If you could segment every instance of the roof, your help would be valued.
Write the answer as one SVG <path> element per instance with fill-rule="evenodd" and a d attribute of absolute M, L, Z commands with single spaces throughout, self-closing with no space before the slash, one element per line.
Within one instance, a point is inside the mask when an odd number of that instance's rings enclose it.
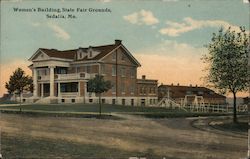
<path fill-rule="evenodd" d="M 112 45 L 96 46 L 92 47 L 94 46 L 91 46 L 92 49 L 98 51 L 100 51 L 100 53 L 96 56 L 94 58 L 88 59 L 87 56 L 79 61 L 84 60 L 98 60 L 102 58 L 112 51 L 113 50 L 119 46 L 119 45 L 114 44 Z M 85 51 L 89 48 L 80 48 Z"/>
<path fill-rule="evenodd" d="M 40 48 L 41 52 L 42 51 L 50 57 L 60 58 L 69 59 L 75 59 L 76 54 L 79 49 L 83 50 L 84 51 L 88 51 L 86 50 L 90 48 L 82 48 L 70 50 L 66 50 L 60 51 L 61 50 L 52 49 Z M 92 49 L 95 50 L 100 51 L 100 54 L 99 54 L 93 58 L 89 59 L 86 57 L 80 60 L 80 61 L 85 60 L 98 60 L 100 59 L 109 53 L 117 47 L 119 45 L 114 44 L 114 45 L 95 46 L 91 46 Z"/>
<path fill-rule="evenodd" d="M 187 86 L 171 85 L 160 85 L 158 90 L 161 91 L 163 90 L 161 88 L 169 89 L 170 93 L 172 98 L 181 98 L 185 97 L 186 94 L 187 96 L 187 91 L 191 91 L 189 92 L 192 93 L 192 95 L 201 95 L 206 98 L 226 98 L 226 97 L 217 93 L 216 93 L 212 90 L 205 87 L 191 86 Z M 198 94 L 201 93 L 202 91 L 202 94 Z"/>
<path fill-rule="evenodd" d="M 60 51 L 55 49 L 51 49 L 41 48 L 39 49 L 50 57 L 61 58 L 70 59 L 74 59 L 75 57 L 76 51 L 78 50 L 68 50 Z"/>
<path fill-rule="evenodd" d="M 130 59 L 134 61 L 139 67 L 141 65 L 121 43 L 120 39 L 118 43 L 116 39 L 116 43 L 115 44 L 96 46 L 90 46 L 86 48 L 83 48 L 81 47 L 77 49 L 67 50 L 48 49 L 46 48 L 39 48 L 42 52 L 49 56 L 49 57 L 66 59 L 78 61 L 85 61 L 96 60 L 100 60 L 110 53 L 111 52 L 121 46 L 128 54 Z M 96 51 L 101 52 L 92 58 L 88 58 L 86 55 L 83 59 L 76 59 L 77 51 L 80 49 L 85 52 L 91 48 Z M 38 50 L 30 59 L 30 60 L 34 58 L 37 54 Z"/>

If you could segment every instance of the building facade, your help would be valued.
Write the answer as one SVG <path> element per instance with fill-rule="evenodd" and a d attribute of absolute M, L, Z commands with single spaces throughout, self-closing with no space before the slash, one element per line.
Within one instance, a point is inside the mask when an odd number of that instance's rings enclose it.
<path fill-rule="evenodd" d="M 159 100 L 160 100 L 165 97 L 171 98 L 173 100 L 177 103 L 182 105 L 184 100 L 186 103 L 184 104 L 188 105 L 192 105 L 193 103 L 196 99 L 201 100 L 206 105 L 225 105 L 226 103 L 226 97 L 222 95 L 216 93 L 212 90 L 204 87 L 192 86 L 193 85 L 187 86 L 180 86 L 179 84 L 175 85 L 165 85 L 161 84 L 158 88 L 158 92 Z"/>
<path fill-rule="evenodd" d="M 140 64 L 127 49 L 123 44 L 121 40 L 115 40 L 115 43 L 110 45 L 96 46 L 90 46 L 86 48 L 80 48 L 72 50 L 67 50 L 61 51 L 54 49 L 39 48 L 29 59 L 32 63 L 29 67 L 32 70 L 34 86 L 33 97 L 28 100 L 38 103 L 96 103 L 98 100 L 94 93 L 87 92 L 87 83 L 89 79 L 93 78 L 98 74 L 103 75 L 105 79 L 111 81 L 112 87 L 109 91 L 102 94 L 102 102 L 109 104 L 132 105 L 136 106 L 143 105 L 152 105 L 157 98 L 157 80 L 144 80 L 137 79 L 137 68 L 141 66 Z M 154 86 L 154 93 L 148 93 L 145 95 L 138 94 L 138 86 L 142 85 L 141 84 L 143 80 L 145 87 L 150 84 L 150 88 Z"/>

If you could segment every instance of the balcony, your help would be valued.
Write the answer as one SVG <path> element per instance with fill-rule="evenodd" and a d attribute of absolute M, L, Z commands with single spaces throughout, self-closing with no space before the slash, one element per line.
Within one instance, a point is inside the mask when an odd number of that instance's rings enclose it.
<path fill-rule="evenodd" d="M 71 80 L 86 79 L 90 79 L 95 77 L 96 73 L 88 74 L 90 73 L 81 72 L 83 73 L 64 74 L 55 74 L 54 77 L 55 75 L 54 79 L 57 80 Z M 38 76 L 38 80 L 50 80 L 50 76 L 48 75 L 41 75 L 43 76 Z"/>

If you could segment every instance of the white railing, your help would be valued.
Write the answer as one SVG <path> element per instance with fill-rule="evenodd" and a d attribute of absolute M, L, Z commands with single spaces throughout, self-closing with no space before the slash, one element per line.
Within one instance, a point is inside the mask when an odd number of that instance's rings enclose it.
<path fill-rule="evenodd" d="M 81 73 L 65 74 L 55 74 L 55 80 L 64 80 L 79 79 L 89 79 L 94 78 L 96 74 L 95 73 L 91 74 L 83 72 Z M 44 75 L 42 76 L 38 76 L 38 80 L 50 80 L 50 76 L 48 75 Z"/>
<path fill-rule="evenodd" d="M 78 92 L 61 92 L 60 96 L 61 94 L 61 97 L 73 97 L 78 96 Z"/>

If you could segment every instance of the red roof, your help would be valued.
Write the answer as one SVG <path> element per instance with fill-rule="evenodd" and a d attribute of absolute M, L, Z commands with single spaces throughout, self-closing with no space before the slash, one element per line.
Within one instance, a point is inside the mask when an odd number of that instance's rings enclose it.
<path fill-rule="evenodd" d="M 77 51 L 80 49 L 84 51 L 85 51 L 90 48 L 82 48 L 71 50 L 67 50 L 59 51 L 61 50 L 52 49 L 40 48 L 40 50 L 41 50 L 49 56 L 52 57 L 58 58 L 71 59 L 75 59 Z M 98 55 L 93 58 L 89 59 L 86 57 L 80 60 L 98 60 L 100 59 L 109 53 L 113 50 L 120 45 L 114 44 L 112 45 L 96 46 L 91 47 L 92 49 L 101 52 Z"/>

